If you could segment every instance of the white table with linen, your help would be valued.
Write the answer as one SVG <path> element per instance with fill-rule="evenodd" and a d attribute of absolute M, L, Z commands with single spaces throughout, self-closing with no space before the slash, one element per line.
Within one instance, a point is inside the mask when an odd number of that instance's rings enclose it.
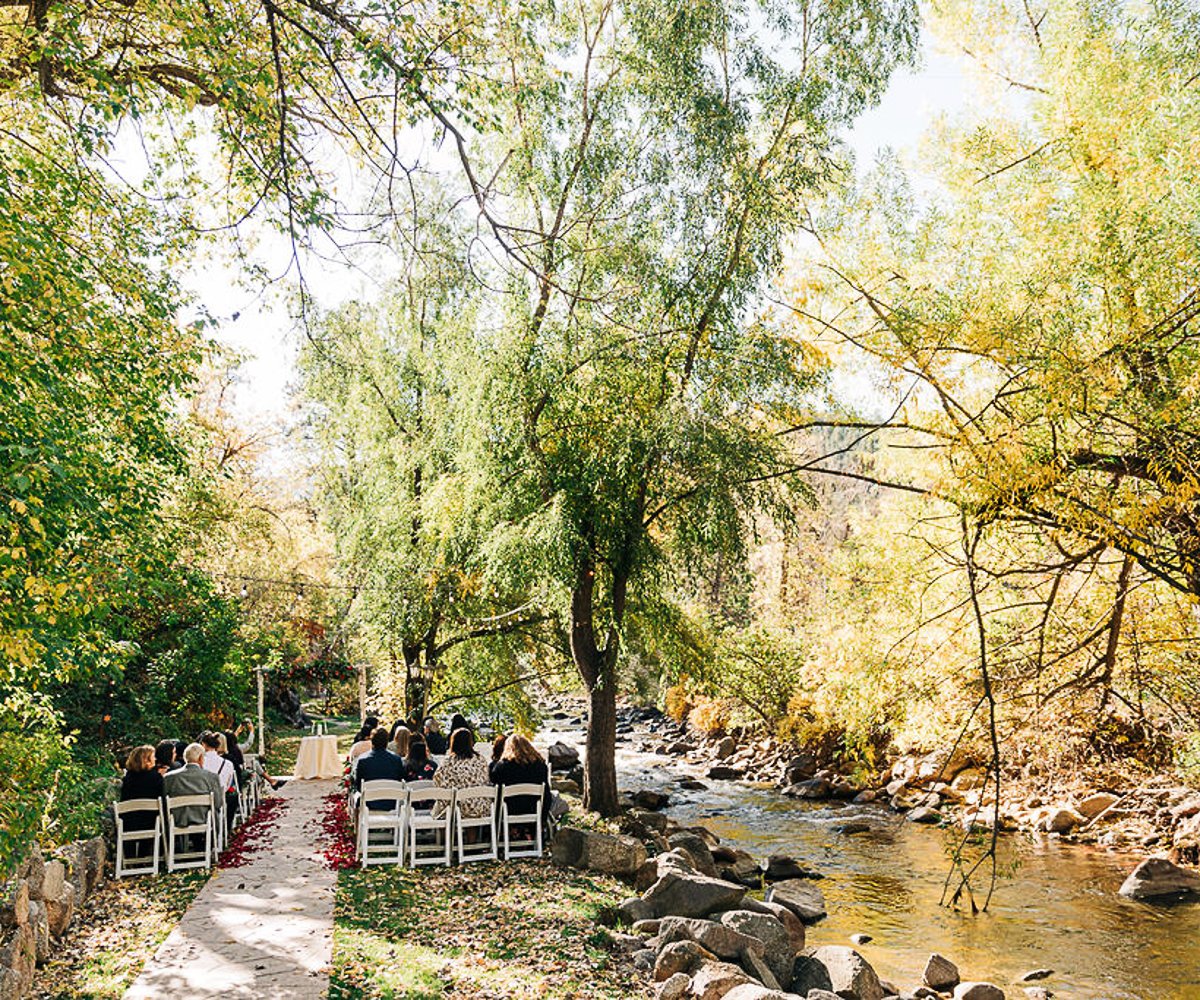
<path fill-rule="evenodd" d="M 293 774 L 293 778 L 304 780 L 341 778 L 343 771 L 343 764 L 338 752 L 337 737 L 333 735 L 306 736 L 301 739 Z"/>

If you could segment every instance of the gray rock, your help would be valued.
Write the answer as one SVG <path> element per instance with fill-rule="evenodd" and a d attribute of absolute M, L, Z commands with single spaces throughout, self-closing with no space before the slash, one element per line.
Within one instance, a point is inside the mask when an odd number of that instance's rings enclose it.
<path fill-rule="evenodd" d="M 964 982 L 955 987 L 953 994 L 953 1000 L 1005 1000 L 1005 994 L 1001 989 L 992 984 L 983 982 Z"/>
<path fill-rule="evenodd" d="M 942 814 L 936 809 L 926 806 L 919 806 L 907 812 L 906 819 L 910 822 L 924 824 L 939 824 L 942 820 Z"/>
<path fill-rule="evenodd" d="M 7 968 L 11 974 L 3 984 L 5 988 L 12 990 L 11 996 L 19 997 L 29 992 L 32 986 L 36 964 L 36 940 L 34 930 L 26 923 L 15 927 L 7 942 L 0 949 L 0 968 Z"/>
<path fill-rule="evenodd" d="M 551 771 L 569 771 L 580 763 L 580 756 L 578 750 L 567 744 L 560 742 L 556 742 L 547 749 L 547 758 Z"/>
<path fill-rule="evenodd" d="M 43 896 L 43 887 L 45 875 L 45 862 L 40 849 L 36 845 L 22 864 L 18 868 L 17 877 L 24 880 L 28 887 L 30 900 L 42 900 Z"/>
<path fill-rule="evenodd" d="M 657 934 L 660 926 L 660 921 L 653 919 L 644 919 L 636 922 L 630 927 L 632 933 L 644 936 L 653 936 Z"/>
<path fill-rule="evenodd" d="M 709 787 L 703 782 L 693 778 L 684 778 L 677 781 L 680 787 L 687 790 L 705 790 Z"/>
<path fill-rule="evenodd" d="M 731 736 L 726 736 L 719 740 L 714 748 L 714 757 L 719 760 L 723 760 L 729 757 L 735 753 L 737 749 L 737 742 L 735 738 Z"/>
<path fill-rule="evenodd" d="M 1070 832 L 1084 821 L 1083 817 L 1073 809 L 1065 808 L 1056 808 L 1051 811 L 1044 821 L 1044 829 L 1048 832 L 1061 834 Z"/>
<path fill-rule="evenodd" d="M 655 961 L 653 974 L 655 982 L 662 982 L 681 972 L 689 975 L 700 966 L 703 961 L 716 959 L 713 955 L 694 941 L 685 940 L 673 942 L 660 950 Z"/>
<path fill-rule="evenodd" d="M 37 898 L 45 900 L 61 900 L 66 892 L 65 886 L 67 873 L 65 866 L 61 860 L 53 859 L 44 864 L 41 891 Z"/>
<path fill-rule="evenodd" d="M 1087 820 L 1093 819 L 1115 804 L 1120 799 L 1117 795 L 1106 792 L 1096 792 L 1078 801 L 1075 805 L 1075 810 Z"/>
<path fill-rule="evenodd" d="M 850 819 L 834 826 L 835 832 L 845 835 L 850 835 L 868 832 L 872 829 L 872 824 L 866 820 L 858 819 Z"/>
<path fill-rule="evenodd" d="M 746 773 L 745 768 L 722 765 L 714 765 L 707 770 L 707 777 L 713 780 L 737 780 L 743 778 Z"/>
<path fill-rule="evenodd" d="M 814 870 L 805 868 L 795 859 L 789 855 L 778 853 L 774 853 L 768 857 L 765 877 L 768 882 L 775 882 L 800 878 L 819 880 L 825 878 L 822 874 Z"/>
<path fill-rule="evenodd" d="M 825 946 L 814 949 L 810 954 L 811 960 L 824 966 L 831 984 L 827 987 L 818 982 L 813 984 L 819 988 L 827 988 L 846 1000 L 883 1000 L 884 993 L 879 979 L 874 970 L 859 953 L 850 948 L 842 946 Z"/>
<path fill-rule="evenodd" d="M 28 884 L 24 879 L 14 877 L 0 888 L 0 927 L 9 928 L 26 925 L 29 919 L 30 898 Z"/>
<path fill-rule="evenodd" d="M 643 918 L 662 917 L 672 915 L 690 917 L 703 917 L 711 913 L 736 907 L 747 892 L 743 886 L 702 875 L 672 870 L 668 870 L 647 890 L 643 898 L 652 911 Z"/>
<path fill-rule="evenodd" d="M 867 944 L 873 940 L 871 935 L 863 933 L 857 933 L 850 936 L 851 943 L 857 946 L 861 946 Z"/>
<path fill-rule="evenodd" d="M 735 987 L 744 984 L 753 983 L 753 979 L 738 966 L 730 963 L 722 962 L 703 962 L 695 972 L 689 985 L 689 996 L 698 1000 L 719 1000 Z"/>
<path fill-rule="evenodd" d="M 824 895 L 819 888 L 807 880 L 794 879 L 779 882 L 772 886 L 766 897 L 767 901 L 777 903 L 788 908 L 806 924 L 814 924 L 828 915 Z"/>
<path fill-rule="evenodd" d="M 1034 986 L 1032 987 L 1025 987 L 1023 991 L 1028 1000 L 1049 1000 L 1054 995 L 1044 987 Z"/>
<path fill-rule="evenodd" d="M 679 972 L 674 974 L 656 986 L 656 1000 L 682 1000 L 689 992 L 691 981 L 686 973 Z"/>
<path fill-rule="evenodd" d="M 795 1000 L 795 995 L 787 993 L 754 983 L 748 983 L 736 987 L 725 995 L 723 1000 Z"/>
<path fill-rule="evenodd" d="M 777 981 L 771 968 L 767 963 L 761 951 L 757 949 L 748 949 L 742 954 L 740 960 L 743 967 L 750 975 L 768 989 L 777 990 L 782 988 L 782 984 Z"/>
<path fill-rule="evenodd" d="M 569 778 L 551 778 L 551 784 L 552 790 L 561 794 L 569 794 L 577 796 L 581 795 L 582 790 L 579 784 L 575 781 Z"/>
<path fill-rule="evenodd" d="M 46 906 L 48 922 L 51 935 L 56 938 L 61 938 L 69 926 L 73 917 L 75 906 L 75 892 L 74 885 L 68 881 L 62 883 L 63 889 L 61 897 L 57 899 L 48 898 L 43 901 Z"/>
<path fill-rule="evenodd" d="M 623 900 L 618 907 L 618 911 L 622 919 L 632 927 L 652 921 L 653 908 L 641 898 L 634 896 Z"/>
<path fill-rule="evenodd" d="M 45 902 L 40 900 L 30 900 L 29 926 L 34 932 L 36 958 L 37 964 L 42 965 L 49 961 L 51 957 L 51 942 L 47 912 Z"/>
<path fill-rule="evenodd" d="M 659 950 L 677 941 L 692 941 L 700 945 L 719 958 L 726 959 L 736 959 L 749 949 L 762 951 L 762 942 L 723 923 L 705 919 L 668 916 L 661 919 L 657 939 Z"/>
<path fill-rule="evenodd" d="M 666 793 L 659 791 L 647 789 L 641 789 L 633 793 L 633 802 L 641 809 L 652 811 L 658 811 L 663 809 L 670 803 L 670 796 Z"/>
<path fill-rule="evenodd" d="M 792 947 L 791 935 L 781 922 L 773 916 L 742 910 L 731 910 L 720 915 L 721 924 L 758 941 L 762 945 L 763 957 L 775 980 L 782 988 L 787 988 L 790 983 L 796 950 Z"/>
<path fill-rule="evenodd" d="M 649 829 L 660 833 L 665 831 L 667 827 L 667 817 L 661 813 L 648 809 L 636 808 L 631 810 L 629 815 L 638 822 Z"/>
<path fill-rule="evenodd" d="M 812 778 L 792 784 L 783 791 L 785 795 L 795 798 L 819 800 L 827 798 L 831 795 L 832 786 L 828 780 L 821 778 Z"/>
<path fill-rule="evenodd" d="M 806 944 L 806 932 L 804 923 L 790 910 L 782 904 L 757 900 L 747 896 L 740 904 L 740 908 L 754 912 L 762 913 L 772 916 L 782 924 L 789 936 L 790 945 L 794 953 L 798 953 L 803 950 Z"/>
<path fill-rule="evenodd" d="M 712 852 L 707 843 L 702 837 L 690 832 L 679 832 L 668 835 L 667 842 L 671 848 L 684 851 L 690 858 L 696 870 L 702 874 L 712 877 L 717 877 L 717 871 Z"/>
<path fill-rule="evenodd" d="M 1200 874 L 1180 867 L 1163 858 L 1148 858 L 1137 866 L 1120 887 L 1119 894 L 1135 899 L 1153 899 L 1188 894 L 1200 894 Z"/>
<path fill-rule="evenodd" d="M 639 970 L 649 973 L 653 971 L 657 957 L 657 952 L 652 948 L 645 948 L 633 953 L 631 960 L 634 967 Z"/>
<path fill-rule="evenodd" d="M 1019 982 L 1030 982 L 1042 980 L 1048 978 L 1054 974 L 1054 970 L 1045 968 L 1028 971 L 1019 978 Z"/>
<path fill-rule="evenodd" d="M 960 973 L 956 965 L 948 959 L 937 953 L 932 953 L 927 961 L 922 978 L 923 984 L 933 989 L 941 991 L 953 989 L 960 981 Z"/>
<path fill-rule="evenodd" d="M 561 867 L 579 868 L 622 877 L 633 877 L 637 872 L 639 867 L 646 859 L 646 849 L 636 838 L 625 836 L 618 836 L 571 827 L 560 827 L 550 844 L 551 860 Z"/>

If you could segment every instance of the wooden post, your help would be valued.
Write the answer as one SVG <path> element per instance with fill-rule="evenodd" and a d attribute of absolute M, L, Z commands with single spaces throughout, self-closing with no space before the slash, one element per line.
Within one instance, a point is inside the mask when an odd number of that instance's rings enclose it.
<path fill-rule="evenodd" d="M 367 712 L 367 663 L 363 661 L 358 664 L 358 684 L 359 706 L 359 719 L 365 719 Z"/>
<path fill-rule="evenodd" d="M 256 668 L 257 688 L 257 712 L 258 734 L 258 754 L 261 760 L 265 755 L 265 734 L 264 711 L 264 669 L 260 666 Z"/>

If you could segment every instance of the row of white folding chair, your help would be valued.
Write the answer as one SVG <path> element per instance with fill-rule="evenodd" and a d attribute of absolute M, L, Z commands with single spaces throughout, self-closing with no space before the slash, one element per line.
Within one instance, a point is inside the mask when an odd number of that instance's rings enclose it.
<path fill-rule="evenodd" d="M 227 839 L 224 833 L 225 813 L 224 795 L 199 794 L 183 796 L 168 796 L 165 800 L 147 799 L 130 800 L 113 803 L 116 824 L 116 876 L 158 873 L 161 843 L 165 841 L 164 856 L 168 872 L 191 868 L 208 868 L 224 848 Z M 154 827 L 147 830 L 126 830 L 124 816 L 134 812 L 154 812 Z M 190 807 L 205 807 L 204 823 L 185 826 L 176 824 L 176 810 Z M 143 860 L 129 858 L 126 849 L 129 844 L 152 840 L 152 852 L 149 864 L 129 863 Z M 204 835 L 204 852 L 178 852 L 178 837 Z"/>
<path fill-rule="evenodd" d="M 365 782 L 355 801 L 358 851 L 364 866 L 374 863 L 404 863 L 406 854 L 410 865 L 451 864 L 452 834 L 460 864 L 476 860 L 497 860 L 500 855 L 499 832 L 503 833 L 503 858 L 540 857 L 543 852 L 542 810 L 544 791 L 543 785 L 479 786 L 462 789 L 438 789 L 430 782 L 374 781 Z M 532 798 L 535 804 L 531 813 L 511 813 L 510 803 L 517 798 Z M 535 832 L 528 840 L 513 840 L 514 826 L 528 826 Z M 483 816 L 468 815 L 476 810 L 463 807 L 471 801 L 484 801 L 489 805 Z M 371 843 L 371 832 L 391 832 L 386 841 Z M 477 842 L 466 844 L 464 830 L 479 830 Z M 371 803 L 389 803 L 385 808 L 369 809 Z M 432 832 L 431 842 L 420 836 Z"/>

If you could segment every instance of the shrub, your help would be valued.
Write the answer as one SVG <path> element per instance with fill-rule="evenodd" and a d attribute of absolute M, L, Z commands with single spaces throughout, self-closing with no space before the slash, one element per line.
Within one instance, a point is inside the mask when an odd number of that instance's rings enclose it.
<path fill-rule="evenodd" d="M 664 694 L 664 711 L 672 719 L 677 722 L 683 722 L 693 708 L 691 698 L 684 683 L 680 683 L 667 688 Z"/>
<path fill-rule="evenodd" d="M 700 696 L 695 699 L 694 704 L 687 716 L 688 724 L 694 730 L 705 735 L 718 735 L 724 733 L 729 725 L 732 706 L 728 700 Z"/>

